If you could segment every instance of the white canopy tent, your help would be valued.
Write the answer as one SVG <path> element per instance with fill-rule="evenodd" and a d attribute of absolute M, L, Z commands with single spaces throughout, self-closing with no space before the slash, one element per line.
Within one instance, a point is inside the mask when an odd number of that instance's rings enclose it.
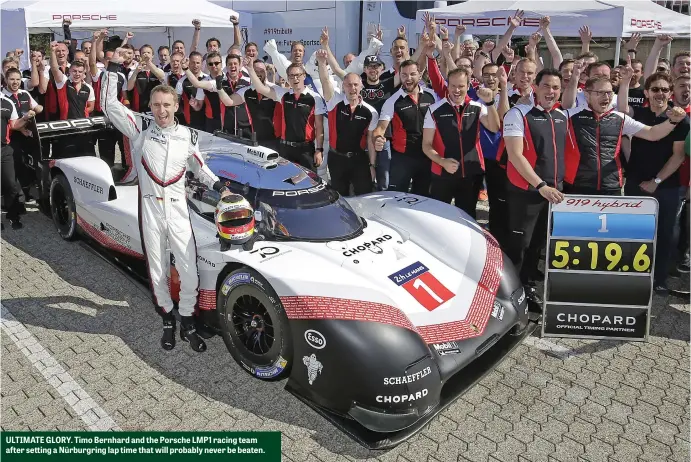
<path fill-rule="evenodd" d="M 233 25 L 229 22 L 230 15 L 239 15 L 235 11 L 204 0 L 187 1 L 183 0 L 119 0 L 110 2 L 79 0 L 63 0 L 19 1 L 2 1 L 2 48 L 4 52 L 18 47 L 28 51 L 28 34 L 39 33 L 53 33 L 62 38 L 62 18 L 69 18 L 73 21 L 70 27 L 74 38 L 89 38 L 95 30 L 107 28 L 111 35 L 118 35 L 124 38 L 126 31 L 131 31 L 136 35 L 131 42 L 135 47 L 148 43 L 157 48 L 158 45 L 170 45 L 173 40 L 179 39 L 185 42 L 189 52 L 189 46 L 194 30 L 192 24 L 192 19 L 200 19 L 202 26 L 200 45 L 201 51 L 205 51 L 204 43 L 207 39 L 213 37 L 220 39 L 223 46 L 229 46 L 233 41 Z M 251 27 L 251 15 L 242 14 L 241 20 L 243 27 Z"/>
<path fill-rule="evenodd" d="M 528 36 L 539 29 L 539 17 L 550 16 L 551 21 L 550 28 L 555 37 L 578 37 L 580 26 L 588 25 L 594 37 L 614 37 L 618 39 L 615 61 L 619 59 L 619 43 L 622 37 L 628 37 L 635 32 L 643 35 L 662 34 L 669 34 L 676 37 L 689 37 L 691 30 L 689 16 L 672 11 L 649 0 L 572 0 L 568 1 L 510 0 L 469 0 L 463 3 L 445 7 L 417 11 L 418 31 L 425 27 L 422 18 L 425 11 L 435 16 L 437 24 L 445 25 L 452 31 L 458 25 L 465 25 L 467 34 L 480 35 L 501 35 L 505 33 L 510 19 L 517 10 L 523 10 L 525 14 L 521 25 L 514 32 L 514 36 Z"/>

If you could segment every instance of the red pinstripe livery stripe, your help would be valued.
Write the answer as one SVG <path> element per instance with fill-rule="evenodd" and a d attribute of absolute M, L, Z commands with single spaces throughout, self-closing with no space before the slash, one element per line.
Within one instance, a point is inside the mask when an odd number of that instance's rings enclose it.
<path fill-rule="evenodd" d="M 151 170 L 145 160 L 142 156 L 142 164 L 145 170 L 152 180 L 160 186 L 165 187 L 175 183 L 181 179 L 185 173 L 186 169 L 185 167 L 181 172 L 171 179 L 169 181 L 165 182 L 157 177 Z"/>
<path fill-rule="evenodd" d="M 144 259 L 144 255 L 122 245 L 100 230 L 89 223 L 78 215 L 77 218 L 77 222 L 81 229 L 82 229 L 90 236 L 103 246 L 112 250 L 114 250 L 123 254 L 135 257 L 135 258 Z"/>
<path fill-rule="evenodd" d="M 365 301 L 330 297 L 302 296 L 290 296 L 280 297 L 289 319 L 333 319 L 378 322 L 394 325 L 417 332 L 427 344 L 464 340 L 482 335 L 487 325 L 499 285 L 503 266 L 503 256 L 497 241 L 490 235 L 485 233 L 487 249 L 487 255 L 482 274 L 471 305 L 465 320 L 433 325 L 414 327 L 411 322 L 398 308 L 384 304 Z"/>

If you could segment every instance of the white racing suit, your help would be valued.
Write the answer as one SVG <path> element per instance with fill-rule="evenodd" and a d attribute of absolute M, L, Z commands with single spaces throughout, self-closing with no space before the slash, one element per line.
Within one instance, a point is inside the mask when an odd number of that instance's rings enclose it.
<path fill-rule="evenodd" d="M 173 305 L 167 281 L 169 262 L 167 255 L 168 243 L 175 258 L 175 265 L 180 277 L 180 297 L 178 311 L 182 317 L 192 316 L 197 302 L 199 283 L 196 246 L 185 191 L 186 173 L 188 169 L 210 188 L 219 191 L 223 188 L 219 179 L 205 164 L 198 149 L 196 131 L 176 123 L 168 128 L 162 128 L 153 121 L 147 126 L 141 116 L 134 113 L 118 101 L 117 75 L 114 71 L 117 65 L 110 64 L 107 72 L 102 74 L 101 99 L 104 113 L 117 129 L 130 140 L 132 159 L 139 181 L 139 223 L 143 249 L 146 260 L 155 303 L 167 313 L 172 311 Z"/>

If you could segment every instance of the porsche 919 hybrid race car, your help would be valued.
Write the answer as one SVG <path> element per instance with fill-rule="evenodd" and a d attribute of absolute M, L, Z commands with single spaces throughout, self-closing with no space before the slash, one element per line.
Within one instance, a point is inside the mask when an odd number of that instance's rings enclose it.
<path fill-rule="evenodd" d="M 220 195 L 188 177 L 186 187 L 196 243 L 200 282 L 198 313 L 207 327 L 222 337 L 232 357 L 250 375 L 265 380 L 287 379 L 286 388 L 364 446 L 379 449 L 391 447 L 410 437 L 494 367 L 536 327 L 538 318 L 528 311 L 525 294 L 513 267 L 492 236 L 459 208 L 424 197 L 394 192 L 378 192 L 356 197 L 342 197 L 314 173 L 279 157 L 277 153 L 254 142 L 218 133 L 199 133 L 200 150 L 208 166 L 233 192 L 243 195 L 254 207 L 258 239 L 222 252 L 213 216 Z M 59 234 L 68 241 L 80 235 L 121 264 L 146 277 L 138 220 L 138 189 L 136 181 L 127 183 L 128 172 L 115 171 L 97 156 L 74 153 L 77 157 L 53 159 L 41 157 L 40 191 L 49 198 L 49 211 Z M 53 141 L 113 129 L 103 117 L 38 124 L 36 138 Z M 175 296 L 174 255 L 170 269 L 171 287 Z"/>

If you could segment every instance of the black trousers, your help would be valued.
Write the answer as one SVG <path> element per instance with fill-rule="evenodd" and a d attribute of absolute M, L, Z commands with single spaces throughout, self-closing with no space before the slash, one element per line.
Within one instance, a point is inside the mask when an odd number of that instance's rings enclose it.
<path fill-rule="evenodd" d="M 36 180 L 36 174 L 35 167 L 40 160 L 40 154 L 37 149 L 34 153 L 34 145 L 29 138 L 18 132 L 13 132 L 10 144 L 14 152 L 15 166 L 15 174 L 23 189 L 29 188 Z"/>
<path fill-rule="evenodd" d="M 538 266 L 542 249 L 544 249 L 546 244 L 549 202 L 536 191 L 524 191 L 509 185 L 507 189 L 507 196 L 509 231 L 508 245 L 506 251 L 507 255 L 512 261 L 517 271 L 523 285 L 531 285 L 537 282 Z"/>
<path fill-rule="evenodd" d="M 476 219 L 476 211 L 479 193 L 483 186 L 483 178 L 481 174 L 464 178 L 453 176 L 443 176 L 432 174 L 430 197 L 443 202 L 450 203 L 454 200 L 456 206 L 464 211 L 474 219 Z"/>
<path fill-rule="evenodd" d="M 14 151 L 10 145 L 3 145 L 1 150 L 0 159 L 0 171 L 1 191 L 4 198 L 5 209 L 9 220 L 17 220 L 19 216 L 24 210 L 24 206 L 25 198 L 20 184 L 16 177 L 15 170 L 15 164 Z"/>
<path fill-rule="evenodd" d="M 506 170 L 502 168 L 496 160 L 485 159 L 485 176 L 489 205 L 489 230 L 505 251 L 508 245 L 508 234 L 509 236 L 508 223 L 507 190 L 507 181 Z"/>
<path fill-rule="evenodd" d="M 389 185 L 388 190 L 393 191 L 410 192 L 413 194 L 430 197 L 431 172 L 431 160 L 425 156 L 421 151 L 419 155 L 411 155 L 403 154 L 392 150 L 389 179 Z"/>
<path fill-rule="evenodd" d="M 300 165 L 316 173 L 317 169 L 314 163 L 314 157 L 315 149 L 314 144 L 310 142 L 300 146 L 291 146 L 281 143 L 279 152 L 280 156 L 292 162 Z"/>
<path fill-rule="evenodd" d="M 355 196 L 369 193 L 373 191 L 373 183 L 370 171 L 368 154 L 364 151 L 353 153 L 350 157 L 330 149 L 328 157 L 328 164 L 331 180 L 331 186 L 335 189 L 343 196 L 349 196 L 351 184 Z"/>

